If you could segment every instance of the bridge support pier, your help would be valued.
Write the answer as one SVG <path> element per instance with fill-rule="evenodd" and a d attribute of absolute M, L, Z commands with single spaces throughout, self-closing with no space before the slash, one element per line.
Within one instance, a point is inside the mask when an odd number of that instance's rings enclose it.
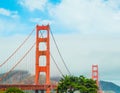
<path fill-rule="evenodd" d="M 35 90 L 35 93 L 38 93 L 38 90 Z"/>
<path fill-rule="evenodd" d="M 35 90 L 35 93 L 39 93 L 39 90 Z M 42 89 L 40 93 L 44 93 L 44 89 L 43 91 Z"/>
<path fill-rule="evenodd" d="M 41 90 L 41 93 L 44 93 L 44 90 Z"/>

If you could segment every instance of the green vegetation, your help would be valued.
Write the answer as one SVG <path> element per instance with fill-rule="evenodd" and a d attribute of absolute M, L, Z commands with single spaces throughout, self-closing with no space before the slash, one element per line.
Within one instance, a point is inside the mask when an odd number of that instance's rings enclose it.
<path fill-rule="evenodd" d="M 97 93 L 98 88 L 95 81 L 91 79 L 86 78 L 83 76 L 75 77 L 77 76 L 69 76 L 65 75 L 67 76 L 63 76 L 63 79 L 62 77 L 58 85 L 57 90 L 58 93 L 65 93 L 69 92 L 70 93 L 75 93 L 73 92 L 77 90 L 80 91 L 80 93 Z"/>
<path fill-rule="evenodd" d="M 5 93 L 25 93 L 23 91 L 18 88 L 8 88 Z"/>
<path fill-rule="evenodd" d="M 5 93 L 5 92 L 0 90 L 0 93 Z"/>

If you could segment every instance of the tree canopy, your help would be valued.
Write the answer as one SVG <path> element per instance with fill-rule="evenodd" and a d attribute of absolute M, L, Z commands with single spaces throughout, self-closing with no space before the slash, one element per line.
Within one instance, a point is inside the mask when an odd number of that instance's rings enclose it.
<path fill-rule="evenodd" d="M 74 91 L 78 90 L 76 91 L 80 91 L 80 93 L 97 93 L 98 88 L 96 84 L 96 81 L 95 81 L 91 79 L 86 78 L 83 76 L 75 77 L 77 76 L 71 76 L 65 75 L 67 76 L 63 76 L 59 82 L 58 84 L 57 91 L 59 93 L 74 93 Z"/>
<path fill-rule="evenodd" d="M 18 88 L 13 88 L 15 87 L 11 88 L 8 88 L 5 93 L 25 93 L 23 91 Z"/>

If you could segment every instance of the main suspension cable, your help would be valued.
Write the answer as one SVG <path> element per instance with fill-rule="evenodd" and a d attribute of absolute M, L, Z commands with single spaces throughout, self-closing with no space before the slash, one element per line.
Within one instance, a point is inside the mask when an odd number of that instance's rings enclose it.
<path fill-rule="evenodd" d="M 0 82 L 1 81 L 4 79 L 2 78 L 6 78 L 11 71 L 13 71 L 16 66 L 25 58 L 35 45 L 35 42 L 32 46 L 23 56 L 11 69 L 0 78 Z"/>
<path fill-rule="evenodd" d="M 0 65 L 1 68 L 6 62 L 7 64 L 8 60 L 12 58 L 22 46 L 23 46 L 33 33 L 35 29 L 35 27 L 30 34 L 28 36 L 21 44 L 9 57 L 1 64 Z"/>
<path fill-rule="evenodd" d="M 66 64 L 61 54 L 56 41 L 53 34 L 51 30 L 50 30 L 52 37 L 56 47 L 61 59 L 65 67 L 69 74 L 70 76 L 71 74 L 71 73 Z"/>

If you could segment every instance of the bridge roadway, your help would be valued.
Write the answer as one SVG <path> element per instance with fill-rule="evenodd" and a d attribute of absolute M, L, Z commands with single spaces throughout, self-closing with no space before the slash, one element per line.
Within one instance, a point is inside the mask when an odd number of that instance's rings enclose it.
<path fill-rule="evenodd" d="M 58 88 L 57 87 L 57 85 L 30 85 L 16 84 L 0 84 L 0 90 L 6 90 L 6 89 L 11 87 L 15 87 L 19 88 L 23 90 L 45 90 L 49 88 L 50 90 Z"/>

